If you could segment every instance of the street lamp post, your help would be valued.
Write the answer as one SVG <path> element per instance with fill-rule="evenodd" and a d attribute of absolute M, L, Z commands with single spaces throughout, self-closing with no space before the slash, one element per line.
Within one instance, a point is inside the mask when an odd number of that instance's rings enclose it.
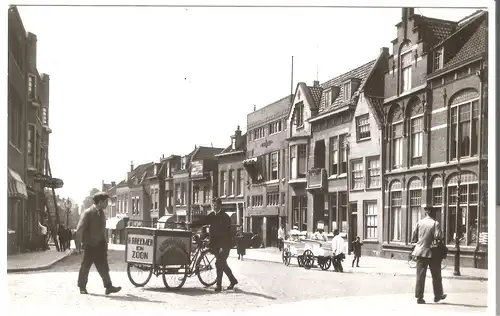
<path fill-rule="evenodd" d="M 458 164 L 457 169 L 458 169 L 457 180 L 457 193 L 456 210 L 455 233 L 455 247 L 456 249 L 454 261 L 454 271 L 453 276 L 461 276 L 460 269 L 460 228 L 459 230 L 460 224 L 461 213 L 460 208 L 460 195 L 461 177 L 460 160 L 458 160 Z"/>
<path fill-rule="evenodd" d="M 69 216 L 72 205 L 71 201 L 68 199 L 70 198 L 66 199 L 65 203 L 66 213 L 66 228 L 69 228 Z"/>

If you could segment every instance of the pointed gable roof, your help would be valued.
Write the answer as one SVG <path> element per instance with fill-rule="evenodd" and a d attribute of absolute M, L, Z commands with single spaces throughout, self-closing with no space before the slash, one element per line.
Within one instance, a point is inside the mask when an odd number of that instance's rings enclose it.
<path fill-rule="evenodd" d="M 359 85 L 356 91 L 351 91 L 352 94 L 359 90 L 364 84 L 367 78 L 376 62 L 376 60 L 369 61 L 371 62 L 366 63 L 361 66 L 354 69 L 339 76 L 329 80 L 321 85 L 323 91 L 329 88 L 334 87 L 340 87 L 339 97 L 343 95 L 344 89 L 342 83 L 350 79 L 359 79 L 360 81 Z M 319 108 L 319 113 L 324 113 L 329 111 L 343 104 L 344 100 L 338 97 L 334 100 L 332 104 L 327 107 L 326 102 L 323 92 Z"/>
<path fill-rule="evenodd" d="M 199 146 L 192 155 L 191 160 L 199 160 L 212 159 L 216 159 L 215 155 L 220 153 L 223 149 L 224 148 L 207 147 L 203 146 Z"/>

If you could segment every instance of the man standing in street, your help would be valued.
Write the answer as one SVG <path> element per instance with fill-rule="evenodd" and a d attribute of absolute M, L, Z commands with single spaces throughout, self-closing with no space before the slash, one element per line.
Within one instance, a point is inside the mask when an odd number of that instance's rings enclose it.
<path fill-rule="evenodd" d="M 283 242 L 285 237 L 284 224 L 283 224 L 279 227 L 278 232 L 278 247 L 279 251 L 282 251 L 284 243 Z"/>
<path fill-rule="evenodd" d="M 106 295 L 120 291 L 122 287 L 116 287 L 112 285 L 109 273 L 109 268 L 107 260 L 107 244 L 105 228 L 106 220 L 105 215 L 103 210 L 108 206 L 108 201 L 109 197 L 106 193 L 98 192 L 93 197 L 93 205 L 82 213 L 80 220 L 78 224 L 76 234 L 80 237 L 84 247 L 84 251 L 83 258 L 78 278 L 78 285 L 81 294 L 88 294 L 86 287 L 88 281 L 88 277 L 91 266 L 94 264 L 103 281 Z"/>
<path fill-rule="evenodd" d="M 435 209 L 431 207 L 425 207 L 425 217 L 417 223 L 412 235 L 412 243 L 416 244 L 412 254 L 417 258 L 416 273 L 416 280 L 415 295 L 418 304 L 425 304 L 424 295 L 426 274 L 428 266 L 430 268 L 433 284 L 434 298 L 434 302 L 438 302 L 445 299 L 447 295 L 443 293 L 443 289 L 441 271 L 441 262 L 442 258 L 437 254 L 432 252 L 433 244 L 442 242 L 442 231 L 440 225 L 435 219 Z"/>
<path fill-rule="evenodd" d="M 337 272 L 343 272 L 342 261 L 344 254 L 345 243 L 343 237 L 339 235 L 339 231 L 340 230 L 336 229 L 333 232 L 334 236 L 332 240 L 332 251 L 334 256 L 333 263 L 334 271 Z"/>
<path fill-rule="evenodd" d="M 230 268 L 227 263 L 227 261 L 232 245 L 231 219 L 221 208 L 221 202 L 220 198 L 215 198 L 213 202 L 213 207 L 214 211 L 201 219 L 190 224 L 192 228 L 200 227 L 206 225 L 210 225 L 210 246 L 211 252 L 216 256 L 216 264 L 217 278 L 215 291 L 219 293 L 222 289 L 222 280 L 224 272 L 231 282 L 227 289 L 232 290 L 238 282 L 234 276 Z"/>

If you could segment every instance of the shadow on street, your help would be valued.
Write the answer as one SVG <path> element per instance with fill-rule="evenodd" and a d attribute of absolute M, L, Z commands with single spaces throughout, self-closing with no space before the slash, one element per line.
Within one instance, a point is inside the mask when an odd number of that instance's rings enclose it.
<path fill-rule="evenodd" d="M 479 305 L 465 304 L 453 303 L 441 302 L 436 304 L 451 306 L 463 307 L 483 309 L 488 307 L 485 305 Z"/>
<path fill-rule="evenodd" d="M 259 293 L 247 291 L 237 288 L 233 290 L 224 290 L 221 292 L 215 292 L 213 288 L 184 288 L 176 290 L 171 290 L 164 288 L 143 288 L 144 291 L 158 292 L 163 293 L 175 293 L 179 295 L 193 296 L 212 295 L 219 295 L 229 293 L 233 293 L 249 295 L 259 297 L 270 300 L 275 300 L 278 298 L 267 295 Z"/>
<path fill-rule="evenodd" d="M 99 297 L 103 297 L 107 299 L 124 301 L 137 302 L 141 302 L 162 303 L 166 303 L 162 301 L 153 300 L 150 300 L 146 298 L 140 297 L 133 295 L 129 294 L 123 295 L 108 295 L 100 294 L 90 293 L 87 295 L 92 296 Z"/>

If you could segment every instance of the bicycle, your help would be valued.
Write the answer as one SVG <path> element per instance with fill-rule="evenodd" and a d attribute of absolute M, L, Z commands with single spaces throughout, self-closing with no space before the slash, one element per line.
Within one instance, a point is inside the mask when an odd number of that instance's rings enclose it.
<path fill-rule="evenodd" d="M 167 289 L 181 289 L 188 277 L 192 277 L 196 274 L 201 284 L 208 288 L 216 283 L 215 262 L 215 256 L 208 247 L 208 239 L 201 239 L 200 235 L 196 234 L 190 237 L 191 232 L 175 230 L 160 230 L 148 228 L 136 228 L 129 227 L 127 230 L 127 246 L 126 250 L 127 268 L 127 275 L 131 283 L 137 287 L 143 287 L 148 283 L 153 274 L 157 277 L 162 274 L 163 283 Z M 196 249 L 190 256 L 187 252 L 184 245 L 175 240 L 175 238 L 182 238 L 194 241 Z M 145 248 L 150 243 L 152 254 L 147 253 L 146 249 L 142 252 L 136 251 L 129 243 L 135 243 L 140 239 L 142 239 L 140 249 Z M 156 247 L 158 237 L 174 237 L 164 241 L 165 245 L 165 249 L 160 250 L 163 246 Z M 213 273 L 215 276 L 209 277 L 205 277 L 205 272 L 208 274 Z M 161 253 L 161 257 L 156 258 L 157 253 Z M 145 274 L 142 278 L 138 276 Z"/>

